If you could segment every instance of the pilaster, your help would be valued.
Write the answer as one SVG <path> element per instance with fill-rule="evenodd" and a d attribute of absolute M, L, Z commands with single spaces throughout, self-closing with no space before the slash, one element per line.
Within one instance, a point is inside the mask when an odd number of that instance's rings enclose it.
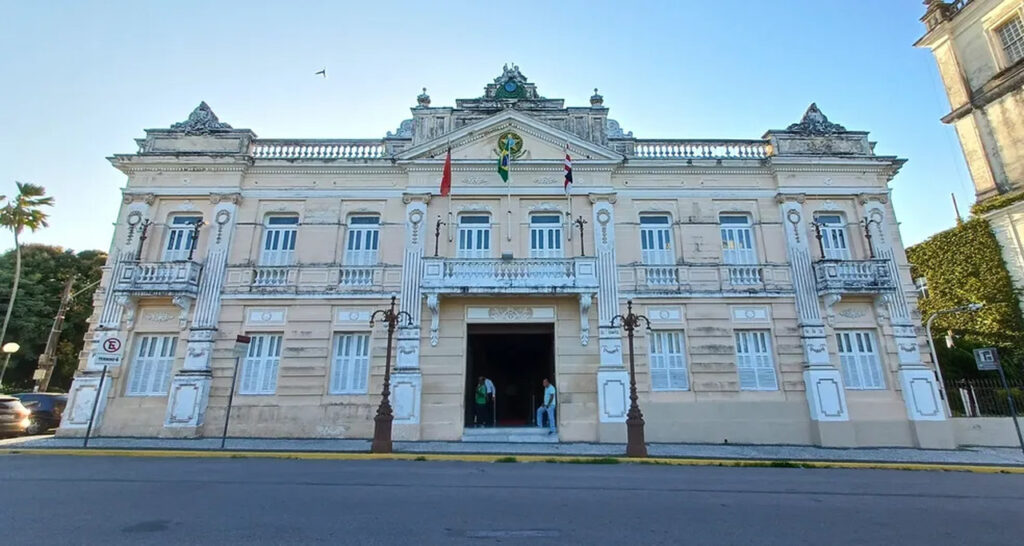
<path fill-rule="evenodd" d="M 599 366 L 597 376 L 599 422 L 625 422 L 628 405 L 628 374 L 623 366 L 621 330 L 610 326 L 612 319 L 619 311 L 614 206 L 616 199 L 615 194 L 589 194 L 592 205 L 592 220 L 595 255 L 597 260 L 598 302 Z"/>
<path fill-rule="evenodd" d="M 777 199 L 780 205 L 787 243 L 787 250 L 792 273 L 801 341 L 805 357 L 804 379 L 809 411 L 812 422 L 812 435 L 820 445 L 851 445 L 854 441 L 852 426 L 848 423 L 849 416 L 841 374 L 831 363 L 812 264 L 810 249 L 808 242 L 808 227 L 803 208 L 804 195 L 780 195 Z"/>
<path fill-rule="evenodd" d="M 211 363 L 221 304 L 221 295 L 230 243 L 233 236 L 238 206 L 242 200 L 240 194 L 212 194 L 211 203 L 215 205 L 206 235 L 208 239 L 207 252 L 196 300 L 192 306 L 194 310 L 183 366 L 172 378 L 169 392 L 165 423 L 166 428 L 178 429 L 176 435 L 197 435 L 204 421 L 212 379 Z"/>
<path fill-rule="evenodd" d="M 425 249 L 425 218 L 431 194 L 405 194 L 402 201 L 406 204 L 405 219 L 405 249 L 404 253 L 401 292 L 399 299 L 401 310 L 408 312 L 412 319 L 412 325 L 399 328 L 397 332 L 395 369 L 392 377 L 391 402 L 394 409 L 394 433 L 396 438 L 407 440 L 419 440 L 419 428 L 422 387 L 422 376 L 420 370 L 422 299 L 421 289 L 424 264 L 423 260 Z M 432 339 L 436 339 L 436 323 L 432 328 Z M 434 309 L 437 304 L 435 294 Z"/>

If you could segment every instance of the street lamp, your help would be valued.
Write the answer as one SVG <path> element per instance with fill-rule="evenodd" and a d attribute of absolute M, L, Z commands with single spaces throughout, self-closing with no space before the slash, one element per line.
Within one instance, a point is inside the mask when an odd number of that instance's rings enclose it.
<path fill-rule="evenodd" d="M 628 411 L 626 423 L 627 429 L 627 442 L 626 457 L 647 457 L 647 452 L 644 437 L 644 423 L 643 415 L 638 405 L 638 399 L 635 374 L 634 353 L 634 330 L 643 322 L 647 329 L 650 330 L 650 320 L 645 316 L 632 313 L 632 300 L 627 300 L 627 315 L 615 315 L 611 321 L 611 325 L 614 329 L 620 326 L 626 330 L 628 339 L 630 384 L 630 407 Z"/>
<path fill-rule="evenodd" d="M 13 342 L 8 342 L 1 347 L 0 349 L 6 355 L 2 369 L 0 369 L 0 385 L 2 385 L 4 376 L 12 354 L 16 353 L 20 348 L 20 344 Z"/>
<path fill-rule="evenodd" d="M 930 315 L 926 323 L 926 332 L 931 355 L 935 369 L 935 373 L 939 384 L 938 386 L 941 397 L 943 400 L 947 417 L 951 415 L 948 399 L 940 366 L 938 360 L 931 332 L 931 327 L 934 320 L 940 315 L 963 312 L 975 312 L 980 310 L 984 304 L 980 303 L 971 303 L 966 305 L 938 311 Z"/>
<path fill-rule="evenodd" d="M 397 297 L 393 295 L 391 299 L 390 308 L 377 310 L 371 315 L 370 322 L 371 327 L 378 323 L 386 323 L 388 328 L 388 335 L 386 351 L 385 374 L 381 401 L 374 419 L 375 423 L 374 434 L 370 452 L 377 453 L 392 453 L 392 432 L 393 412 L 390 403 L 390 365 L 392 353 L 392 343 L 395 330 L 404 316 L 407 325 L 412 326 L 412 317 L 408 312 L 400 311 L 396 313 L 395 309 Z"/>

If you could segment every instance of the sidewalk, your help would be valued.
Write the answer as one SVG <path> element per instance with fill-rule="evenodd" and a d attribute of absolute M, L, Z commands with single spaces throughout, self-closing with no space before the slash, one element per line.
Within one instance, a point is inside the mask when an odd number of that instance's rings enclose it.
<path fill-rule="evenodd" d="M 907 448 L 825 448 L 806 446 L 765 445 L 666 444 L 650 443 L 648 449 L 651 458 L 716 459 L 739 461 L 809 461 L 976 465 L 1024 466 L 1024 455 L 1019 448 L 998 448 L 978 447 L 953 450 L 927 450 Z M 617 444 L 569 443 L 545 444 L 517 443 L 411 442 L 395 441 L 394 453 L 415 454 L 465 454 L 604 457 L 618 457 L 623 455 L 625 446 Z M 268 439 L 228 438 L 226 445 L 227 451 L 315 453 L 368 453 L 371 441 L 356 439 Z M 90 438 L 89 448 L 128 450 L 195 451 L 220 451 L 220 438 L 184 439 L 133 438 L 102 438 Z M 0 453 L 29 449 L 78 449 L 82 447 L 83 438 L 56 438 L 49 435 L 0 440 Z"/>

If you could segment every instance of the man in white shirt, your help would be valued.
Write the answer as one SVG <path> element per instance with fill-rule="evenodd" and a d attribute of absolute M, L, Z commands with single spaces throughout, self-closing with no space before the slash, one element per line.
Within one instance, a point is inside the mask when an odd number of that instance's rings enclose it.
<path fill-rule="evenodd" d="M 552 434 L 556 431 L 555 418 L 555 410 L 557 402 L 557 394 L 555 386 L 549 382 L 546 377 L 542 382 L 544 389 L 543 401 L 542 405 L 538 407 L 536 416 L 537 420 L 537 426 L 543 428 L 543 418 L 546 413 L 547 416 L 549 429 L 548 434 Z"/>
<path fill-rule="evenodd" d="M 495 398 L 495 387 L 490 378 L 484 377 L 484 382 L 487 398 L 487 407 L 486 425 L 494 428 L 496 419 Z"/>

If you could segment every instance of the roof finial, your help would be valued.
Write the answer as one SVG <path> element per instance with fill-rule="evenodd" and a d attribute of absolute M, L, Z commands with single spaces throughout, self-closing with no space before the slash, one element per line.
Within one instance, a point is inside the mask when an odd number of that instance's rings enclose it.
<path fill-rule="evenodd" d="M 598 93 L 598 88 L 594 87 L 594 94 L 590 98 L 590 102 L 593 107 L 599 107 L 603 105 L 603 96 Z"/>
<path fill-rule="evenodd" d="M 429 107 L 431 102 L 430 97 L 427 93 L 427 88 L 423 86 L 422 92 L 417 98 L 418 107 L 422 107 L 424 108 Z"/>

